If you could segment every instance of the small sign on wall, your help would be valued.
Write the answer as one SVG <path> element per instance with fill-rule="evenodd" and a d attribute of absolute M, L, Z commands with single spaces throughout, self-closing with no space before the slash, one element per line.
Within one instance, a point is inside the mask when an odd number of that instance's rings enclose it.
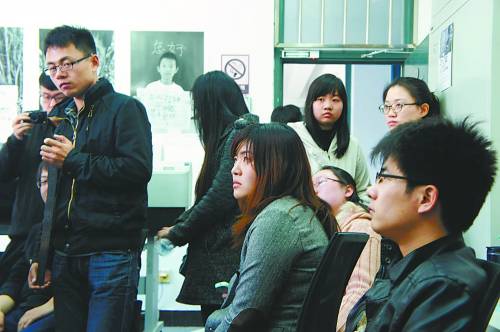
<path fill-rule="evenodd" d="M 453 24 L 449 24 L 441 33 L 440 44 L 439 67 L 439 86 L 441 91 L 442 91 L 452 86 L 452 59 L 453 41 L 453 37 L 454 31 Z"/>
<path fill-rule="evenodd" d="M 243 94 L 249 94 L 249 55 L 221 55 L 221 70 L 233 78 L 240 87 Z"/>

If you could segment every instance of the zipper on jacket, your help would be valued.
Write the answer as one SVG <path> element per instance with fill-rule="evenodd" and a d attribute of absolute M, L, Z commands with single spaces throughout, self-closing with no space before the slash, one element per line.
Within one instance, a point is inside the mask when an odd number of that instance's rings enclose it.
<path fill-rule="evenodd" d="M 76 195 L 75 178 L 72 179 L 71 192 L 70 199 L 68 203 L 67 214 L 68 222 L 70 219 L 70 212 L 72 203 L 75 196 Z M 84 110 L 83 108 L 77 115 L 77 118 L 76 125 L 73 129 L 73 148 L 77 147 L 76 146 L 76 143 L 78 127 L 79 122 L 80 114 L 83 114 Z M 88 118 L 92 117 L 94 105 L 91 105 Z M 86 130 L 88 131 L 88 124 Z"/>

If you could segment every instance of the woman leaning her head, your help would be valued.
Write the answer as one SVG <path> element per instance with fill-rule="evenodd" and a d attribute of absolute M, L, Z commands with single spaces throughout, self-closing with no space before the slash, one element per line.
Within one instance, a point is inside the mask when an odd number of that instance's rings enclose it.
<path fill-rule="evenodd" d="M 380 107 L 381 112 L 383 112 L 387 126 L 391 129 L 402 123 L 410 121 L 419 120 L 428 117 L 441 116 L 440 104 L 438 99 L 429 89 L 425 81 L 417 78 L 409 77 L 401 77 L 396 79 L 387 86 L 383 93 L 383 99 L 384 103 Z"/>

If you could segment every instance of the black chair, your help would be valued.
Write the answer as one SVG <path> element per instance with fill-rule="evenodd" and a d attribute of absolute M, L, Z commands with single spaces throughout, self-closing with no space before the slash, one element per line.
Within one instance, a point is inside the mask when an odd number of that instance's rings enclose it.
<path fill-rule="evenodd" d="M 317 269 L 314 275 L 307 295 L 299 317 L 297 328 L 297 332 L 307 332 L 311 331 L 320 332 L 326 331 L 330 332 L 336 329 L 337 318 L 344 292 L 355 265 L 369 237 L 366 233 L 357 233 L 339 232 L 333 236 Z"/>
<path fill-rule="evenodd" d="M 479 305 L 475 317 L 471 331 L 486 331 L 489 322 L 498 302 L 500 293 L 500 264 L 480 259 L 477 259 L 478 264 L 486 271 L 487 275 L 488 285 L 484 293 L 482 300 Z"/>

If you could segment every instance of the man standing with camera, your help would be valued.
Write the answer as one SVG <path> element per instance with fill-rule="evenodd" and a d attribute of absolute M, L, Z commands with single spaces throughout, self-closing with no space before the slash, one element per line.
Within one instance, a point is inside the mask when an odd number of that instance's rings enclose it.
<path fill-rule="evenodd" d="M 52 137 L 55 126 L 47 117 L 40 117 L 41 122 L 34 124 L 28 113 L 21 113 L 14 118 L 12 125 L 13 133 L 2 147 L 0 151 L 0 181 L 10 181 L 17 178 L 17 187 L 12 210 L 11 223 L 9 231 L 10 242 L 0 260 L 0 286 L 7 279 L 10 269 L 20 257 L 24 257 L 22 253 L 24 242 L 33 224 L 41 222 L 43 215 L 43 202 L 40 197 L 36 184 L 37 170 L 41 160 L 40 153 L 40 148 L 45 138 Z M 43 110 L 50 117 L 56 116 L 55 112 L 51 112 L 54 106 L 66 98 L 63 93 L 58 90 L 49 77 L 42 73 L 39 78 L 40 90 L 40 103 Z"/>
<path fill-rule="evenodd" d="M 152 174 L 152 152 L 151 129 L 144 106 L 136 99 L 115 92 L 110 82 L 103 78 L 98 79 L 99 62 L 93 37 L 87 29 L 65 26 L 61 26 L 50 31 L 45 40 L 46 72 L 64 95 L 71 98 L 70 103 L 57 107 L 64 108 L 65 118 L 58 127 L 54 136 L 45 140 L 40 152 L 43 160 L 58 169 L 57 192 L 51 197 L 51 175 L 49 175 L 49 198 L 55 205 L 52 237 L 53 261 L 51 275 L 54 295 L 56 331 L 130 331 L 133 322 L 139 272 L 140 250 L 143 244 L 142 230 L 145 226 L 147 203 L 147 184 Z M 36 279 L 37 263 L 33 263 L 30 273 L 30 282 Z"/>

